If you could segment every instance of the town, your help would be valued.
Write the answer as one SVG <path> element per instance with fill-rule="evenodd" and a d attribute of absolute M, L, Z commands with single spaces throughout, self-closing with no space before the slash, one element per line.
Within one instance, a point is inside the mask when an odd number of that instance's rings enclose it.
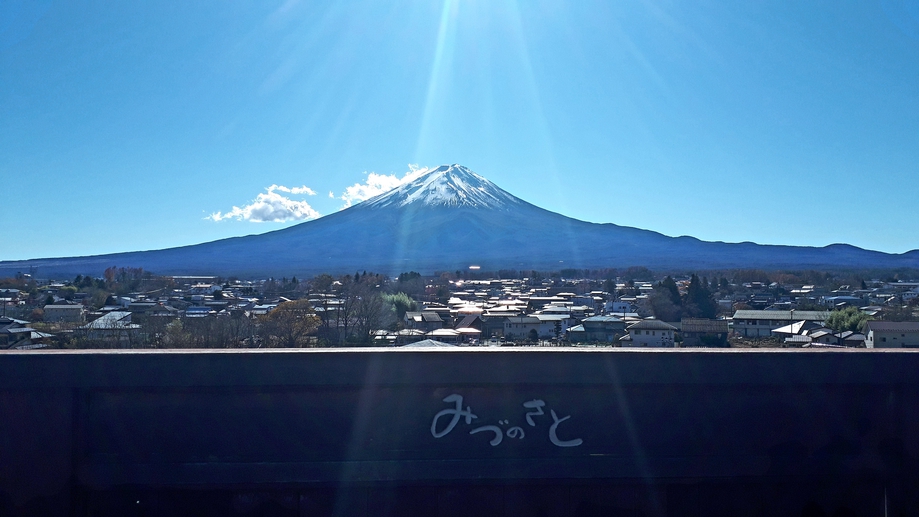
<path fill-rule="evenodd" d="M 185 348 L 290 348 L 360 346 L 519 346 L 872 348 L 919 347 L 919 282 L 901 279 L 899 274 L 882 273 L 873 278 L 853 273 L 737 271 L 712 272 L 708 275 L 656 273 L 640 266 L 621 270 L 502 271 L 488 272 L 473 269 L 426 276 L 411 271 L 392 277 L 366 272 L 337 276 L 325 274 L 308 279 L 289 278 L 253 280 L 204 276 L 159 276 L 139 268 L 111 267 L 99 278 L 79 275 L 66 281 L 37 279 L 33 273 L 0 280 L 0 349 Z"/>

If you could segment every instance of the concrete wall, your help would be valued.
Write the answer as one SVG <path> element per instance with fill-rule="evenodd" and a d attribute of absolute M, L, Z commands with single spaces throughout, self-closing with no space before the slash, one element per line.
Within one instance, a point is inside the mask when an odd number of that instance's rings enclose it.
<path fill-rule="evenodd" d="M 919 353 L 904 351 L 544 350 L 445 350 L 189 351 L 0 353 L 0 515 L 521 515 L 802 515 L 851 511 L 857 514 L 912 514 L 919 508 L 919 415 Z"/>

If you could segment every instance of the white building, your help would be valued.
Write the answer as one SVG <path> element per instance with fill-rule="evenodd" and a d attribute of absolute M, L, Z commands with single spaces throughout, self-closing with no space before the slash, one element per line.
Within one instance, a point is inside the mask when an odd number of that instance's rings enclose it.
<path fill-rule="evenodd" d="M 865 343 L 867 348 L 919 348 L 919 322 L 899 322 L 877 321 L 869 321 L 866 326 L 867 334 Z"/>

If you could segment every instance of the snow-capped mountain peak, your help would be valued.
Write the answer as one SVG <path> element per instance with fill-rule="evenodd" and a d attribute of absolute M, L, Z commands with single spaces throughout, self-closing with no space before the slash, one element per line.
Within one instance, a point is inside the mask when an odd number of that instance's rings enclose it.
<path fill-rule="evenodd" d="M 468 207 L 502 209 L 522 203 L 519 199 L 502 190 L 493 183 L 463 166 L 455 164 L 441 166 L 435 169 L 425 172 L 416 178 L 390 191 L 364 201 L 361 205 L 367 207 L 404 206 L 408 205 Z"/>

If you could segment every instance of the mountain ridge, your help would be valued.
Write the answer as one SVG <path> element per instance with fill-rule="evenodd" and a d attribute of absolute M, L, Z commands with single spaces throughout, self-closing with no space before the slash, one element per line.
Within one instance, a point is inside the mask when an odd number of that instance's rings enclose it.
<path fill-rule="evenodd" d="M 919 249 L 898 255 L 866 250 L 844 243 L 815 247 L 703 241 L 691 236 L 670 237 L 654 231 L 606 223 L 592 223 L 564 216 L 519 199 L 463 166 L 453 164 L 432 169 L 391 190 L 333 214 L 279 230 L 173 248 L 80 257 L 51 258 L 0 262 L 0 276 L 36 268 L 42 276 L 88 274 L 98 275 L 109 266 L 141 267 L 159 274 L 200 274 L 249 277 L 342 273 L 365 269 L 390 274 L 411 270 L 427 272 L 450 271 L 476 265 L 486 270 L 588 268 L 644 266 L 656 269 L 803 268 L 919 268 Z"/>

